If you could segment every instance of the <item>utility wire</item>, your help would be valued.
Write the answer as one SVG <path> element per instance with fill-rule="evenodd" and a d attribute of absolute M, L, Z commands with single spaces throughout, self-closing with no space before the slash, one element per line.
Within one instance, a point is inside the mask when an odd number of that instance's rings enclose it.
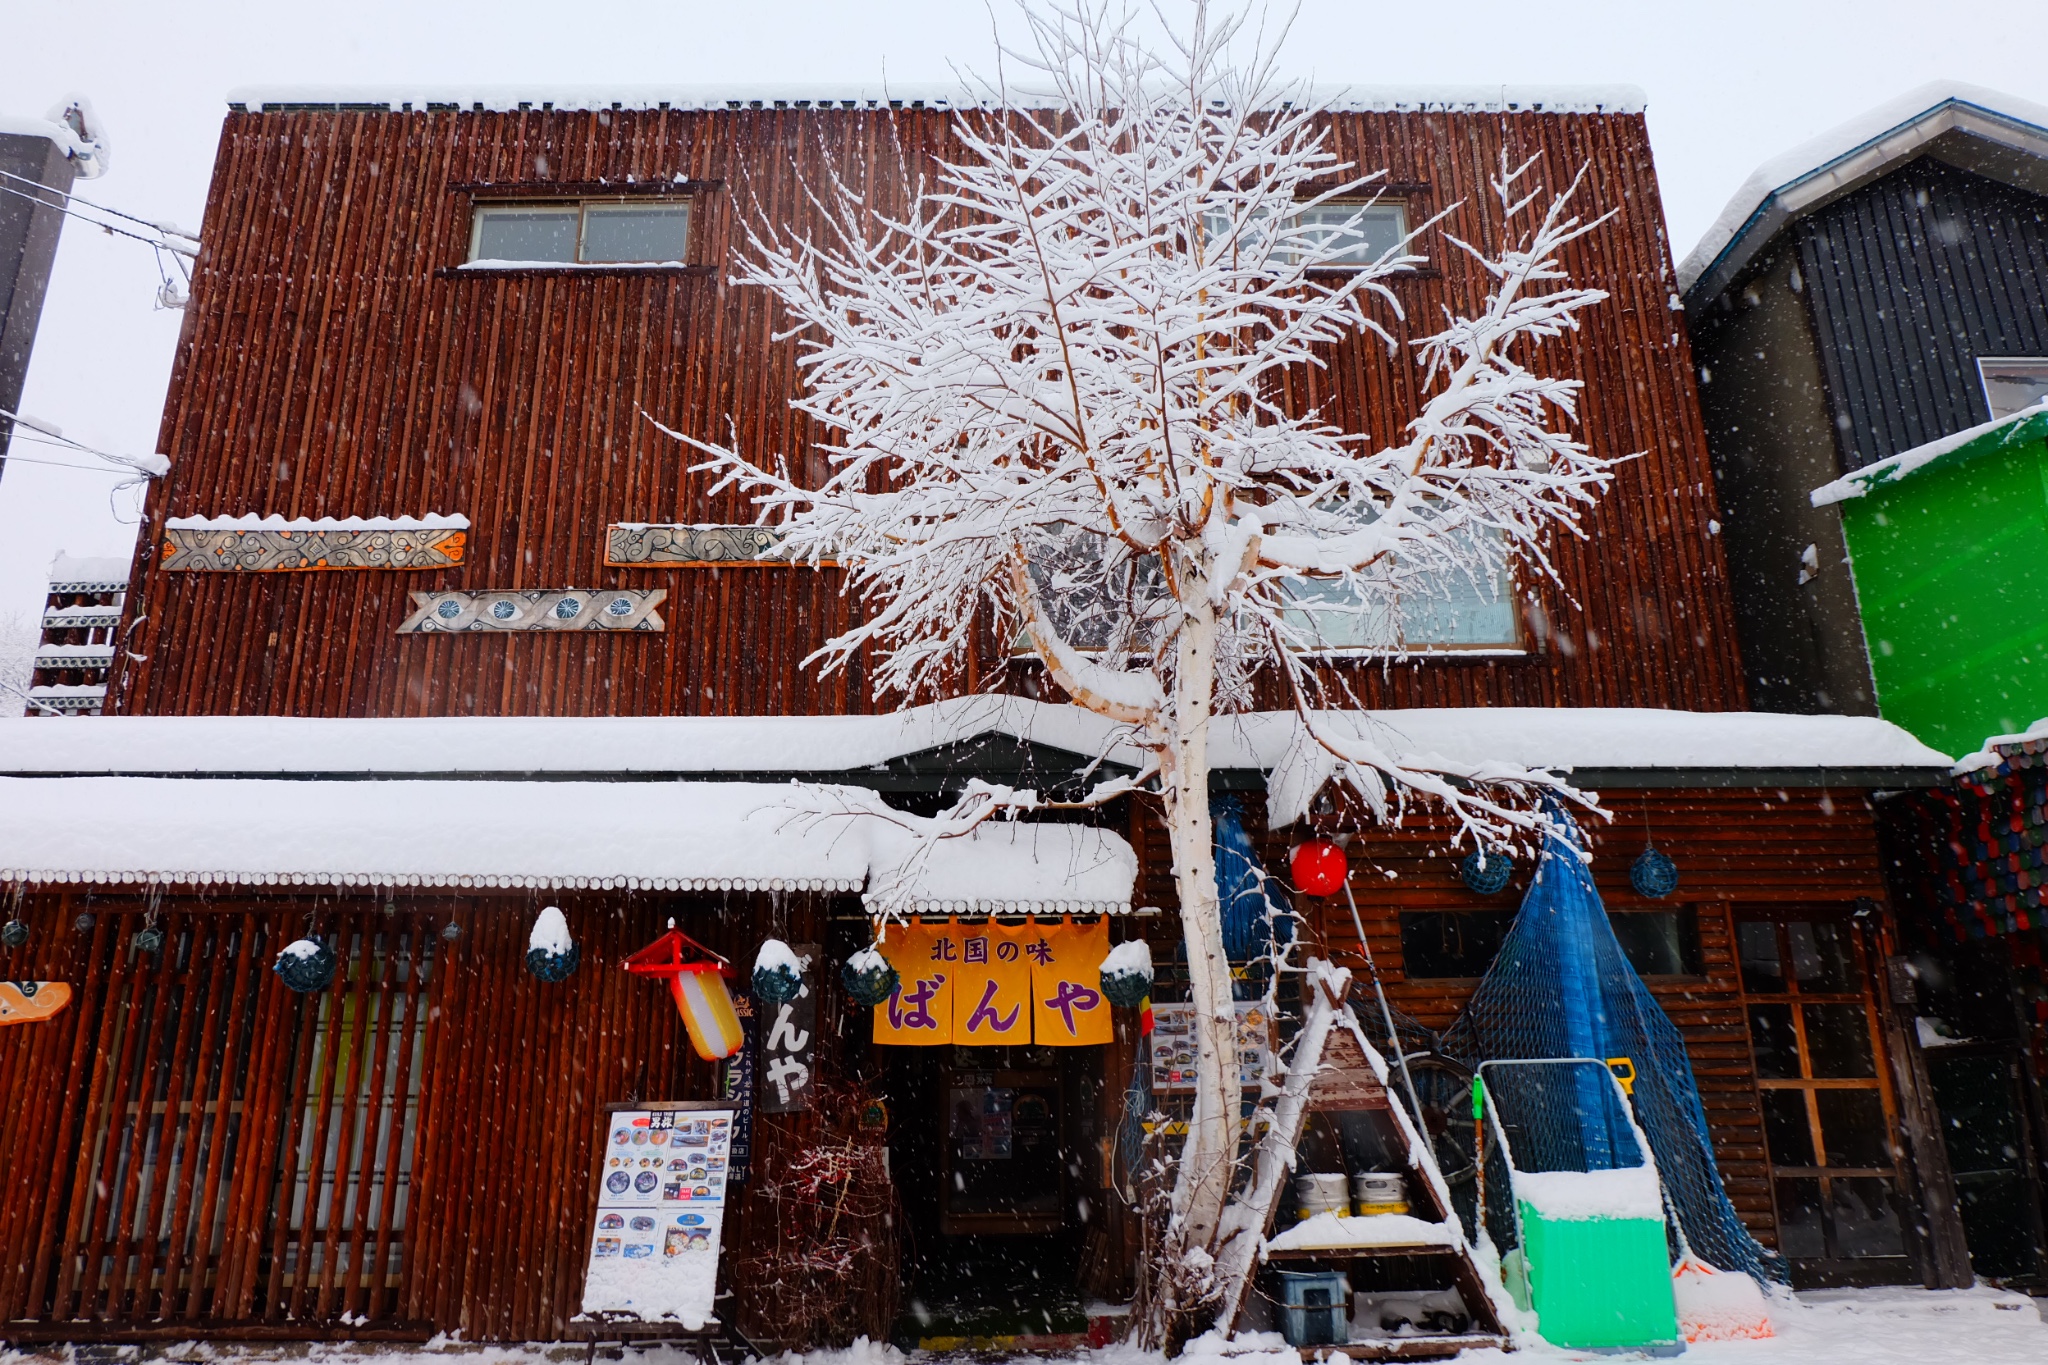
<path fill-rule="evenodd" d="M 195 255 L 198 238 L 168 223 L 157 222 L 89 201 L 34 179 L 1 169 L 0 176 L 32 187 L 36 191 L 50 193 L 67 203 L 54 203 L 41 199 L 39 195 L 7 185 L 0 189 L 51 207 L 108 231 L 142 240 L 180 254 Z M 77 210 L 74 204 L 152 229 L 159 236 L 150 238 L 96 221 Z M 195 245 L 191 250 L 169 239 L 178 238 Z"/>
<path fill-rule="evenodd" d="M 37 421 L 5 408 L 0 408 L 0 418 L 11 422 L 13 432 L 24 430 L 37 434 L 26 439 L 52 445 L 90 455 L 146 477 L 160 477 L 167 469 L 167 463 L 161 455 L 141 456 L 121 455 L 99 449 L 65 436 L 60 431 L 50 429 Z"/>

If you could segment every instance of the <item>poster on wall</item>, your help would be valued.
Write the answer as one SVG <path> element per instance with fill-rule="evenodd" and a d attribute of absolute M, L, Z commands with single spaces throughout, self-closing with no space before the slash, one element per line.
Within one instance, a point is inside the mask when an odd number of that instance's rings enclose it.
<path fill-rule="evenodd" d="M 759 1044 L 758 1016 L 750 996 L 742 995 L 734 999 L 735 1012 L 740 1021 L 745 1040 L 740 1051 L 721 1062 L 720 1096 L 735 1112 L 729 1149 L 728 1190 L 744 1186 L 749 1172 L 754 1101 L 754 1064 Z"/>
<path fill-rule="evenodd" d="M 715 1102 L 657 1104 L 609 1112 L 599 1163 L 599 1192 L 595 1225 L 589 1247 L 582 1313 L 645 1321 L 672 1321 L 693 1332 L 712 1322 L 736 1110 L 729 1105 Z"/>
<path fill-rule="evenodd" d="M 1155 1028 L 1149 1039 L 1152 1087 L 1155 1091 L 1183 1092 L 1195 1089 L 1196 1063 L 1196 1019 L 1194 1005 L 1185 1003 L 1154 1004 Z M 1272 1019 L 1263 1001 L 1234 1001 L 1237 1022 L 1237 1069 L 1240 1088 L 1257 1088 L 1265 1072 L 1271 1043 Z"/>

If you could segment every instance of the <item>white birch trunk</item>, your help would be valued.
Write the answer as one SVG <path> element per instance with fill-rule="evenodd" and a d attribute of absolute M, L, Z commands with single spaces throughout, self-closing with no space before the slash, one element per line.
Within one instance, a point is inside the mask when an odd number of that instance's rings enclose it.
<path fill-rule="evenodd" d="M 1208 790 L 1210 766 L 1207 743 L 1212 710 L 1218 617 L 1204 590 L 1191 591 L 1179 637 L 1166 804 L 1174 868 L 1188 962 L 1191 1000 L 1197 1015 L 1197 1089 L 1176 1179 L 1173 1208 L 1181 1229 L 1181 1246 L 1211 1252 L 1228 1194 L 1234 1159 L 1237 1094 L 1236 1030 L 1228 959 L 1223 937 L 1214 869 L 1214 849 Z"/>

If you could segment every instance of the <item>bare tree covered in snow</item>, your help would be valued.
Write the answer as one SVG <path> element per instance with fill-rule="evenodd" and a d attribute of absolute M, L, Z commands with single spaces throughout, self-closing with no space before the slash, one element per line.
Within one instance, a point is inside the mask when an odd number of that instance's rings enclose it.
<path fill-rule="evenodd" d="M 0 718 L 20 717 L 25 713 L 33 660 L 40 637 L 40 624 L 19 611 L 0 616 Z"/>
<path fill-rule="evenodd" d="M 1327 109 L 1275 74 L 1276 43 L 1254 35 L 1246 13 L 1193 4 L 1187 25 L 1155 45 L 1117 0 L 1072 0 L 1024 11 L 1026 47 L 1004 52 L 1005 76 L 956 121 L 958 156 L 922 171 L 900 221 L 880 216 L 857 185 L 838 180 L 809 187 L 832 228 L 822 241 L 758 222 L 737 279 L 773 291 L 794 318 L 806 391 L 795 404 L 829 432 L 827 476 L 812 488 L 771 455 L 694 442 L 722 481 L 751 493 L 796 560 L 843 564 L 866 618 L 819 651 L 828 669 L 871 650 L 879 689 L 906 694 L 943 686 L 982 630 L 1024 635 L 1071 701 L 1125 725 L 1150 759 L 1135 777 L 1103 782 L 1076 805 L 1156 792 L 1168 822 L 1199 1033 L 1199 1088 L 1174 1187 L 1168 1253 L 1153 1270 L 1154 1340 L 1200 1322 L 1217 1257 L 1242 1257 L 1249 1231 L 1226 1208 L 1239 1146 L 1234 1019 L 1214 874 L 1207 743 L 1214 714 L 1247 708 L 1252 678 L 1266 670 L 1287 680 L 1301 723 L 1288 774 L 1301 807 L 1327 779 L 1346 783 L 1384 821 L 1420 797 L 1452 811 L 1467 840 L 1509 846 L 1543 826 L 1536 794 L 1571 791 L 1546 772 L 1405 758 L 1330 714 L 1343 703 L 1313 665 L 1335 619 L 1388 611 L 1397 598 L 1500 583 L 1510 559 L 1547 575 L 1546 536 L 1576 524 L 1610 478 L 1608 465 L 1568 433 L 1580 382 L 1536 373 L 1528 362 L 1604 293 L 1570 285 L 1558 261 L 1563 246 L 1597 227 L 1533 184 L 1529 166 L 1502 166 L 1494 185 L 1511 245 L 1493 255 L 1452 239 L 1484 267 L 1492 292 L 1470 316 L 1452 316 L 1416 350 L 1429 398 L 1397 444 L 1384 447 L 1279 401 L 1280 381 L 1360 332 L 1397 346 L 1377 316 L 1399 314 L 1387 277 L 1422 263 L 1405 242 L 1340 274 L 1318 269 L 1358 262 L 1367 197 L 1381 174 L 1341 163 L 1327 148 Z M 929 832 L 958 834 L 990 816 L 1053 805 L 1036 794 L 975 783 Z"/>

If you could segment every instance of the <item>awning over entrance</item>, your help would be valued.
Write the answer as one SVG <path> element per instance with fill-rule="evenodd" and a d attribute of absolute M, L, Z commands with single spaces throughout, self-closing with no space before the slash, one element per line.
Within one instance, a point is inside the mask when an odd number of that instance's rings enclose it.
<path fill-rule="evenodd" d="M 1128 910 L 1137 862 L 1128 842 L 1111 831 L 1069 824 L 998 823 L 924 847 L 869 791 L 825 787 L 834 811 L 821 815 L 790 785 L 709 782 L 339 781 L 215 778 L 67 777 L 0 779 L 0 882 L 53 883 L 713 890 L 867 891 L 870 904 L 939 911 L 1108 913 Z"/>

